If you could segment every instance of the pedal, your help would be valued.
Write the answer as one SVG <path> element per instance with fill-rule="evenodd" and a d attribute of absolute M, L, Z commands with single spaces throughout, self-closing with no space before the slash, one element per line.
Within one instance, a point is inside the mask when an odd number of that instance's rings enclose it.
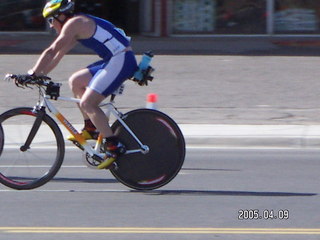
<path fill-rule="evenodd" d="M 118 170 L 119 168 L 118 164 L 115 162 L 114 162 L 109 166 L 111 167 L 105 169 L 109 170 Z"/>

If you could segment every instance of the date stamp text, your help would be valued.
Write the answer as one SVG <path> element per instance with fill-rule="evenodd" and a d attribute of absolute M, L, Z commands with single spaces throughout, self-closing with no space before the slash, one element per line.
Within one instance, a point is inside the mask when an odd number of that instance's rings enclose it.
<path fill-rule="evenodd" d="M 282 220 L 288 220 L 289 218 L 289 210 L 285 209 L 276 210 L 266 209 L 262 211 L 258 209 L 240 209 L 238 212 L 238 219 L 241 220 L 277 220 L 275 219 Z"/>

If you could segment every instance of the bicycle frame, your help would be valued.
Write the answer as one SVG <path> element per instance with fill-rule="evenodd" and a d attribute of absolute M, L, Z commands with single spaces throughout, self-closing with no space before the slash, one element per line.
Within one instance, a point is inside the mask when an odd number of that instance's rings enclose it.
<path fill-rule="evenodd" d="M 70 133 L 83 148 L 85 152 L 89 154 L 89 156 L 93 158 L 97 158 L 101 161 L 107 158 L 107 153 L 100 153 L 100 147 L 102 143 L 102 137 L 100 133 L 99 136 L 93 149 L 91 144 L 89 144 L 86 140 L 76 129 L 58 110 L 53 104 L 50 100 L 50 96 L 44 94 L 44 92 L 40 89 L 40 93 L 42 100 L 37 103 L 36 109 L 40 109 L 43 107 L 47 107 L 49 110 L 56 118 Z M 102 107 L 107 107 L 106 114 L 109 118 L 111 114 L 119 121 L 140 146 L 140 149 L 127 150 L 125 154 L 130 154 L 139 152 L 145 154 L 149 152 L 149 147 L 143 144 L 139 139 L 132 131 L 128 126 L 121 118 L 121 112 L 117 111 L 112 102 L 107 102 L 109 103 L 104 103 L 99 106 Z M 61 100 L 69 102 L 80 103 L 80 99 L 67 97 L 60 96 L 55 100 Z"/>
<path fill-rule="evenodd" d="M 59 111 L 54 105 L 54 101 L 60 100 L 80 104 L 80 99 L 66 97 L 60 97 L 60 83 L 53 82 L 49 77 L 43 76 L 38 77 L 25 75 L 6 74 L 5 81 L 13 80 L 16 86 L 22 88 L 31 88 L 36 87 L 38 91 L 38 100 L 34 108 L 26 107 L 18 107 L 8 110 L 0 115 L 0 153 L 1 157 L 0 174 L 0 182 L 8 187 L 19 190 L 27 190 L 39 187 L 50 181 L 58 172 L 63 163 L 65 152 L 65 143 L 60 127 L 64 126 L 73 137 L 69 138 L 73 144 L 83 151 L 82 159 L 89 168 L 99 169 L 108 164 L 107 168 L 118 181 L 131 188 L 138 190 L 152 190 L 163 186 L 168 183 L 177 175 L 181 168 L 185 157 L 185 142 L 183 134 L 175 121 L 164 113 L 150 109 L 136 109 L 125 114 L 121 113 L 113 104 L 115 95 L 121 94 L 123 86 L 111 95 L 111 99 L 98 106 L 107 109 L 105 113 L 108 118 L 113 115 L 110 125 L 113 132 L 126 147 L 126 154 L 137 153 L 132 155 L 121 156 L 113 162 L 113 152 L 106 151 L 101 133 L 96 140 L 87 140 L 77 130 Z M 150 78 L 146 78 L 143 82 L 139 81 L 138 85 L 146 85 Z M 149 145 L 143 144 L 140 139 Z M 162 148 L 165 142 L 166 147 Z"/>

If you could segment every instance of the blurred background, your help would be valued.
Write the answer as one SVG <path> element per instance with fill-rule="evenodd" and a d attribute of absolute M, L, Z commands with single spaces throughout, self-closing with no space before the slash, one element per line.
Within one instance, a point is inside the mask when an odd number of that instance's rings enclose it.
<path fill-rule="evenodd" d="M 76 0 L 77 12 L 83 12 L 93 14 L 108 19 L 116 25 L 125 29 L 127 33 L 139 35 L 162 37 L 162 36 L 189 35 L 199 35 L 203 36 L 208 35 L 258 35 L 317 35 L 320 31 L 319 19 L 320 15 L 320 1 L 307 0 L 190 0 Z M 0 5 L 0 32 L 49 32 L 48 27 L 41 15 L 42 9 L 46 1 L 44 0 L 1 0 Z"/>

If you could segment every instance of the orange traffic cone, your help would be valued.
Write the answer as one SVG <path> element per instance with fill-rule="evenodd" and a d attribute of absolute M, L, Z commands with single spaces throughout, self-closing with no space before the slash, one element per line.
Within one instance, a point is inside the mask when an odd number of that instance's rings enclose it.
<path fill-rule="evenodd" d="M 153 109 L 155 109 L 156 111 L 157 107 L 158 95 L 154 93 L 151 93 L 147 95 L 147 99 L 146 108 Z"/>

